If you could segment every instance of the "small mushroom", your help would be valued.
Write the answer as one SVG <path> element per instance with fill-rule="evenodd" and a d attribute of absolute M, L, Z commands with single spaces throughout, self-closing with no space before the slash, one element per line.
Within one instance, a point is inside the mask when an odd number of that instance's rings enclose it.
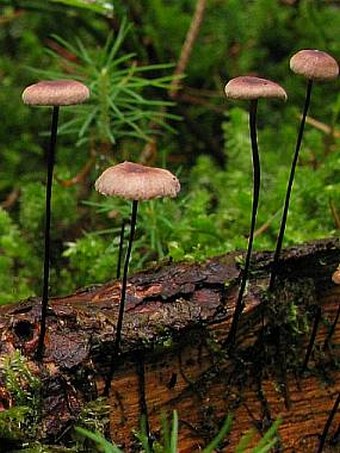
<path fill-rule="evenodd" d="M 247 100 L 250 102 L 249 107 L 249 127 L 252 153 L 253 171 L 253 199 L 251 221 L 250 231 L 244 268 L 231 326 L 226 342 L 230 351 L 234 343 L 239 319 L 244 308 L 243 297 L 245 290 L 248 277 L 251 256 L 255 229 L 259 198 L 261 174 L 260 163 L 257 139 L 257 111 L 258 99 L 263 98 L 277 98 L 285 101 L 287 97 L 285 90 L 278 84 L 269 80 L 257 77 L 249 76 L 241 76 L 233 79 L 228 82 L 225 87 L 225 94 L 228 99 L 239 100 Z"/>
<path fill-rule="evenodd" d="M 340 263 L 339 265 L 335 271 L 332 275 L 332 280 L 334 284 L 339 285 L 340 285 Z"/>
<path fill-rule="evenodd" d="M 288 214 L 291 193 L 297 164 L 303 136 L 306 119 L 308 113 L 313 85 L 313 81 L 330 81 L 336 79 L 339 74 L 339 67 L 335 59 L 327 53 L 322 51 L 308 49 L 299 51 L 290 58 L 290 69 L 296 74 L 304 76 L 307 80 L 307 86 L 303 112 L 297 137 L 296 145 L 288 181 L 280 227 L 273 259 L 272 269 L 269 286 L 269 290 L 273 292 L 278 269 L 278 264 L 281 252 Z"/>
<path fill-rule="evenodd" d="M 337 61 L 330 55 L 324 51 L 307 49 L 308 50 L 300 50 L 290 58 L 290 69 L 295 73 L 301 75 L 310 80 L 323 81 L 330 81 L 336 79 L 339 74 L 339 67 Z"/>
<path fill-rule="evenodd" d="M 147 200 L 164 197 L 176 197 L 180 189 L 180 184 L 177 178 L 170 171 L 163 169 L 149 167 L 126 161 L 117 165 L 107 168 L 98 178 L 95 183 L 95 189 L 100 193 L 107 196 L 118 196 L 132 201 L 132 207 L 130 225 L 130 231 L 123 271 L 121 294 L 116 330 L 115 349 L 115 354 L 118 354 L 120 350 L 121 334 L 122 329 L 126 295 L 128 270 L 135 230 L 137 215 L 138 202 L 142 200 Z"/>
<path fill-rule="evenodd" d="M 89 97 L 90 93 L 88 87 L 78 81 L 65 79 L 66 80 L 40 81 L 25 88 L 22 94 L 22 99 L 25 104 L 36 106 L 50 106 L 54 107 L 74 105 L 85 102 Z"/>
<path fill-rule="evenodd" d="M 52 116 L 50 138 L 47 159 L 46 201 L 45 206 L 44 253 L 44 264 L 41 325 L 39 339 L 36 354 L 37 359 L 41 360 L 43 356 L 44 346 L 44 340 L 46 332 L 46 322 L 49 294 L 50 243 L 51 203 L 53 173 L 58 125 L 59 107 L 82 103 L 89 98 L 89 90 L 83 83 L 72 80 L 56 80 L 54 81 L 41 81 L 27 87 L 22 94 L 22 99 L 25 104 L 33 106 L 48 106 L 52 107 Z"/>

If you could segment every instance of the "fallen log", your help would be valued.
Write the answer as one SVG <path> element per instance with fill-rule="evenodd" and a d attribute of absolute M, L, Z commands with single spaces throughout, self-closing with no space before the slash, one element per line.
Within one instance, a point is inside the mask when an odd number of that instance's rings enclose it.
<path fill-rule="evenodd" d="M 254 443 L 275 419 L 281 418 L 279 452 L 317 451 L 324 427 L 340 391 L 339 351 L 340 329 L 335 322 L 340 304 L 340 285 L 336 285 L 331 278 L 340 262 L 340 239 L 328 239 L 287 249 L 282 254 L 277 289 L 273 295 L 267 293 L 271 259 L 271 253 L 255 253 L 243 312 L 233 351 L 227 355 L 224 344 L 231 323 L 242 265 L 242 253 L 236 252 L 211 259 L 203 263 L 170 263 L 130 276 L 120 356 L 113 354 L 121 282 L 114 281 L 80 290 L 71 295 L 51 299 L 43 363 L 37 363 L 34 358 L 39 333 L 40 299 L 34 298 L 11 305 L 0 307 L 0 357 L 4 358 L 19 349 L 27 358 L 34 373 L 42 379 L 42 416 L 37 438 L 47 441 L 63 441 L 85 405 L 108 389 L 109 427 L 111 438 L 126 451 L 135 451 L 136 439 L 132 431 L 138 429 L 141 415 L 147 413 L 151 433 L 157 438 L 160 430 L 162 413 L 171 414 L 175 408 L 179 416 L 179 452 L 197 452 L 215 436 L 228 413 L 233 413 L 234 424 L 230 434 L 225 439 L 220 451 L 233 451 L 243 434 L 253 428 L 257 434 Z M 336 413 L 327 432 L 327 451 L 338 451 L 340 415 Z M 12 404 L 0 373 L 0 410 Z M 314 324 L 316 336 L 313 347 L 310 340 Z M 321 314 L 317 329 L 313 320 Z M 306 362 L 307 349 L 310 353 Z"/>

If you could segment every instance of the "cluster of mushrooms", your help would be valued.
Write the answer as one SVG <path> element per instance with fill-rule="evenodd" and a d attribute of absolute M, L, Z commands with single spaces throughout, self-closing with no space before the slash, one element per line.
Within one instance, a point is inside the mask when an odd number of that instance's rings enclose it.
<path fill-rule="evenodd" d="M 106 196 L 118 196 L 132 201 L 129 239 L 125 256 L 121 288 L 121 295 L 116 329 L 115 350 L 116 355 L 120 352 L 120 346 L 127 286 L 128 270 L 135 230 L 139 201 L 163 197 L 176 197 L 180 190 L 180 184 L 176 176 L 164 169 L 149 167 L 127 161 L 106 169 L 95 182 L 95 190 Z M 46 203 L 45 207 L 44 262 L 41 321 L 39 340 L 35 358 L 42 360 L 44 352 L 44 343 L 49 296 L 50 240 L 51 208 L 51 197 L 57 133 L 59 108 L 63 106 L 78 104 L 86 101 L 90 95 L 89 89 L 82 83 L 72 80 L 59 80 L 55 81 L 42 81 L 27 87 L 23 92 L 22 99 L 25 104 L 36 106 L 52 106 L 51 134 L 47 162 Z M 286 101 L 287 95 L 284 89 L 278 84 L 266 79 L 252 76 L 240 76 L 229 81 L 224 88 L 227 99 L 249 101 L 249 126 L 253 168 L 253 197 L 250 230 L 244 267 L 241 273 L 241 280 L 233 318 L 226 342 L 229 351 L 234 342 L 239 320 L 244 307 L 244 295 L 247 283 L 252 252 L 260 189 L 261 174 L 257 135 L 257 107 L 259 98 L 274 98 Z M 313 81 L 328 81 L 338 78 L 339 68 L 335 59 L 325 52 L 316 50 L 302 50 L 293 55 L 290 61 L 291 70 L 307 79 L 306 97 L 291 168 L 273 262 L 269 286 L 269 291 L 273 291 L 275 285 L 289 207 L 290 197 L 306 119 L 310 103 Z"/>

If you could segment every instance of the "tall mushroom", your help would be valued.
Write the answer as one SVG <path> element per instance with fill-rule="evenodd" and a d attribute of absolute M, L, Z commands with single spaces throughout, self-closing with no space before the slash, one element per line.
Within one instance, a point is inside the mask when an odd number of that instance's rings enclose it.
<path fill-rule="evenodd" d="M 285 101 L 287 97 L 285 90 L 278 84 L 266 79 L 250 76 L 241 76 L 233 79 L 228 82 L 225 87 L 225 94 L 228 99 L 239 100 L 246 100 L 250 101 L 249 108 L 249 127 L 252 153 L 253 171 L 253 197 L 251 223 L 247 250 L 243 272 L 231 326 L 226 342 L 229 352 L 234 343 L 237 330 L 238 322 L 244 307 L 243 298 L 246 287 L 248 276 L 254 236 L 258 206 L 260 189 L 261 172 L 257 138 L 257 113 L 258 99 L 263 98 L 277 98 Z"/>
<path fill-rule="evenodd" d="M 313 84 L 314 81 L 328 81 L 336 79 L 339 74 L 339 67 L 335 59 L 325 52 L 317 50 L 312 50 L 308 49 L 299 51 L 290 58 L 290 69 L 295 73 L 304 76 L 307 80 L 307 84 L 306 93 L 302 116 L 298 132 L 295 150 L 293 158 L 289 177 L 288 181 L 280 227 L 277 239 L 276 248 L 274 254 L 271 274 L 269 286 L 269 290 L 273 292 L 278 269 L 278 264 L 282 247 L 289 207 L 290 199 L 295 173 L 297 163 L 302 141 L 307 114 L 309 109 L 310 102 Z"/>
<path fill-rule="evenodd" d="M 126 161 L 117 165 L 107 168 L 99 177 L 95 183 L 95 189 L 102 194 L 108 196 L 118 196 L 132 201 L 132 207 L 130 225 L 130 232 L 123 270 L 121 294 L 116 330 L 116 335 L 114 353 L 119 354 L 126 295 L 128 270 L 135 230 L 137 215 L 138 202 L 142 200 L 147 200 L 164 197 L 176 197 L 180 189 L 180 184 L 177 178 L 170 171 L 163 169 L 149 167 Z"/>
<path fill-rule="evenodd" d="M 86 101 L 89 97 L 89 90 L 85 85 L 80 82 L 72 80 L 57 80 L 55 81 L 41 81 L 27 87 L 22 94 L 22 99 L 25 104 L 35 106 L 48 106 L 52 107 L 52 116 L 49 146 L 47 156 L 47 171 L 46 190 L 45 213 L 44 246 L 44 262 L 43 283 L 42 300 L 41 323 L 39 339 L 36 354 L 37 359 L 41 360 L 43 356 L 44 346 L 44 340 L 46 332 L 46 320 L 49 296 L 49 280 L 50 258 L 50 235 L 51 213 L 51 203 L 53 172 L 55 157 L 59 110 L 60 106 L 64 106 L 78 104 Z"/>

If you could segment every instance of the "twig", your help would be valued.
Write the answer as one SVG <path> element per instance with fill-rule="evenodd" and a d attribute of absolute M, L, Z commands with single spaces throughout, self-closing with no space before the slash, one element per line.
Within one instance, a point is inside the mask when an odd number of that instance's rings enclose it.
<path fill-rule="evenodd" d="M 279 213 L 281 211 L 278 211 L 275 213 L 264 223 L 254 232 L 254 237 L 257 237 L 266 231 L 270 226 L 272 222 Z"/>
<path fill-rule="evenodd" d="M 186 67 L 190 58 L 194 45 L 195 41 L 197 37 L 204 17 L 204 13 L 206 6 L 207 0 L 197 0 L 195 11 L 188 31 L 183 45 L 181 51 L 174 73 L 175 78 L 173 80 L 170 87 L 169 92 L 171 97 L 176 97 L 177 94 L 180 88 L 180 77 L 183 76 Z"/>
<path fill-rule="evenodd" d="M 189 60 L 202 23 L 206 6 L 207 0 L 197 0 L 196 6 L 189 29 L 186 36 L 173 76 L 174 76 L 168 91 L 170 97 L 174 98 L 177 97 L 181 85 L 180 82 L 181 78 L 184 74 L 184 72 Z M 145 156 L 149 154 L 151 148 L 153 152 L 152 158 L 157 152 L 156 140 L 154 139 L 149 143 L 147 143 L 141 153 L 140 159 L 144 164 Z M 159 126 L 152 121 L 151 120 L 150 128 L 157 130 Z M 164 107 L 163 111 L 167 109 Z"/>
<path fill-rule="evenodd" d="M 329 199 L 329 204 L 331 212 L 335 225 L 336 228 L 339 229 L 340 229 L 340 217 L 336 207 L 332 199 Z"/>
<path fill-rule="evenodd" d="M 94 165 L 96 160 L 95 156 L 91 156 L 79 173 L 73 177 L 67 180 L 61 180 L 58 178 L 56 178 L 60 184 L 64 187 L 70 187 L 83 182 L 90 172 Z"/>
<path fill-rule="evenodd" d="M 20 195 L 20 191 L 18 188 L 14 188 L 8 195 L 6 198 L 0 205 L 3 209 L 10 209 L 16 202 Z"/>
<path fill-rule="evenodd" d="M 176 99 L 180 101 L 186 102 L 193 105 L 200 105 L 204 106 L 207 110 L 213 111 L 217 113 L 221 114 L 225 112 L 225 107 L 221 106 L 217 106 L 203 98 L 204 97 L 196 97 L 185 92 L 181 92 L 180 94 L 176 94 Z"/>
<path fill-rule="evenodd" d="M 309 116 L 307 116 L 306 121 L 306 123 L 323 132 L 328 135 L 330 135 L 334 137 L 335 138 L 340 138 L 340 131 L 331 127 L 326 124 L 319 121 Z M 301 115 L 299 115 L 299 116 L 301 120 Z"/>

